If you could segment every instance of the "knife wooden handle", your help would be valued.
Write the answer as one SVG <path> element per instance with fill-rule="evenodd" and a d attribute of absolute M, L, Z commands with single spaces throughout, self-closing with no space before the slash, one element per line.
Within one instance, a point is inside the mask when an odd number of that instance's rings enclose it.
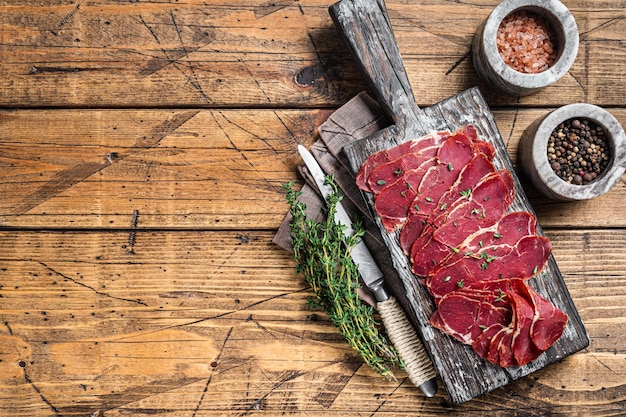
<path fill-rule="evenodd" d="M 366 78 L 377 100 L 393 120 L 395 124 L 402 127 L 418 124 L 423 111 L 417 106 L 403 63 L 389 19 L 384 0 L 342 0 L 330 6 L 329 11 L 332 18 L 351 50 L 356 61 Z"/>
<path fill-rule="evenodd" d="M 397 350 L 405 363 L 405 369 L 412 383 L 416 386 L 421 387 L 429 381 L 435 378 L 437 374 L 433 367 L 432 363 L 414 329 L 396 299 L 392 296 L 388 300 L 377 303 L 377 308 L 382 320 L 389 338 Z M 426 390 L 422 389 L 426 394 Z"/>

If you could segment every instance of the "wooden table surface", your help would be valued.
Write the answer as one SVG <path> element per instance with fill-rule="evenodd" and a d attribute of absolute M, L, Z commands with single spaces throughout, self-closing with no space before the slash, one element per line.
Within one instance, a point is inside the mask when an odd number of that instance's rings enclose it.
<path fill-rule="evenodd" d="M 450 406 L 443 391 L 426 400 L 401 371 L 397 382 L 385 382 L 360 362 L 324 314 L 305 305 L 311 292 L 296 274 L 292 256 L 271 242 L 287 211 L 282 184 L 298 177 L 296 144 L 311 145 L 316 139 L 316 128 L 337 108 L 367 87 L 327 12 L 332 0 L 187 0 L 183 1 L 5 0 L 0 4 L 0 416 L 239 416 L 243 415 L 478 416 L 626 416 L 626 177 L 604 196 L 581 203 L 547 203 L 526 183 L 526 191 L 554 248 L 554 254 L 591 339 L 590 347 L 562 361 L 457 407 Z M 605 107 L 626 125 L 626 3 L 622 0 L 566 0 L 580 28 L 580 51 L 570 72 L 556 84 L 532 96 L 519 99 L 495 93 L 477 79 L 469 53 L 473 34 L 498 1 L 388 0 L 389 14 L 418 104 L 424 108 L 477 84 L 485 96 L 514 161 L 520 136 L 530 123 L 560 105 L 582 101 Z"/>

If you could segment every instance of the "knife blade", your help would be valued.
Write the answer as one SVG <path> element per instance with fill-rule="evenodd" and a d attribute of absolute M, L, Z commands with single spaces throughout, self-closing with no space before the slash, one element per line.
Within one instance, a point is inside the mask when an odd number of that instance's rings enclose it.
<path fill-rule="evenodd" d="M 405 369 L 412 383 L 420 388 L 426 397 L 433 397 L 437 391 L 436 373 L 430 360 L 424 349 L 423 345 L 406 315 L 395 298 L 386 289 L 384 283 L 384 276 L 363 240 L 359 240 L 352 249 L 351 255 L 365 284 L 373 293 L 376 298 L 377 303 L 376 307 L 380 314 L 388 336 L 405 363 Z M 333 192 L 332 188 L 326 181 L 326 175 L 312 154 L 303 145 L 298 145 L 298 150 L 304 162 L 322 195 L 326 201 L 329 194 Z M 354 232 L 351 219 L 340 201 L 336 207 L 334 222 L 345 226 L 344 234 L 351 236 Z"/>

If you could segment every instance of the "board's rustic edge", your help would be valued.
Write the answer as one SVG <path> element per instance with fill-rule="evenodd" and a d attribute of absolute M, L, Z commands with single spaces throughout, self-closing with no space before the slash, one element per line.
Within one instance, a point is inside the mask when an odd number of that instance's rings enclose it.
<path fill-rule="evenodd" d="M 478 88 L 474 87 L 426 109 L 425 113 L 441 123 L 437 128 L 454 130 L 465 124 L 473 124 L 482 138 L 490 141 L 496 147 L 496 157 L 493 164 L 499 169 L 505 169 L 511 172 L 514 182 L 516 198 L 509 211 L 517 211 L 522 210 L 535 213 L 522 187 L 504 143 L 486 102 Z M 583 349 L 589 345 L 589 338 L 579 315 L 575 307 L 553 256 L 551 256 L 544 271 L 538 276 L 529 281 L 530 285 L 544 297 L 551 301 L 568 315 L 569 320 L 563 335 L 556 343 L 535 361 L 523 367 L 514 367 L 502 369 L 510 380 L 515 380 L 553 363 Z M 539 225 L 538 233 L 543 235 L 543 231 Z M 499 387 L 495 386 L 489 390 Z M 475 359 L 481 361 L 479 357 Z"/>
<path fill-rule="evenodd" d="M 417 107 L 412 96 L 410 87 L 403 89 L 403 69 L 402 59 L 397 49 L 382 42 L 375 32 L 380 31 L 388 34 L 394 42 L 392 29 L 386 17 L 386 9 L 383 0 L 344 0 L 331 7 L 331 14 L 352 50 L 356 59 L 382 106 L 390 115 L 395 124 L 367 138 L 347 145 L 344 149 L 355 173 L 369 155 L 384 148 L 389 148 L 406 140 L 419 137 L 431 130 L 455 130 L 463 125 L 474 124 L 481 135 L 492 142 L 496 149 L 496 168 L 505 168 L 512 174 L 517 196 L 511 210 L 525 210 L 534 213 L 517 177 L 512 163 L 488 106 L 479 90 L 475 87 L 424 110 L 414 111 Z M 589 343 L 585 330 L 569 295 L 553 258 L 542 275 L 551 279 L 534 279 L 547 286 L 539 292 L 572 317 L 562 339 L 532 364 L 514 369 L 504 369 L 488 363 L 477 356 L 471 347 L 462 345 L 432 328 L 427 323 L 435 308 L 428 291 L 418 282 L 411 271 L 410 262 L 401 249 L 397 232 L 389 235 L 378 218 L 377 224 L 391 253 L 392 261 L 406 292 L 409 310 L 408 314 L 412 315 L 453 403 L 459 404 L 530 373 L 583 348 Z M 562 296 L 557 300 L 549 296 L 553 292 Z M 369 205 L 373 204 L 372 196 L 368 196 Z M 572 341 L 572 346 L 567 345 L 564 340 Z M 458 355 L 450 355 L 446 353 L 454 352 Z M 471 366 L 478 363 L 484 366 Z"/>
<path fill-rule="evenodd" d="M 377 221 L 385 241 L 390 248 L 395 266 L 406 291 L 413 314 L 421 325 L 419 330 L 444 383 L 453 403 L 459 404 L 497 388 L 564 358 L 588 346 L 589 338 L 553 257 L 549 261 L 545 271 L 538 277 L 531 280 L 531 285 L 542 295 L 566 312 L 570 319 L 563 335 L 552 347 L 532 363 L 525 366 L 506 369 L 488 363 L 477 356 L 469 346 L 465 346 L 434 330 L 427 322 L 434 308 L 426 289 L 418 283 L 411 272 L 408 260 L 400 248 L 397 235 L 385 232 L 381 222 Z M 516 191 L 516 198 L 511 210 L 525 210 L 535 214 L 517 178 L 511 160 L 488 107 L 478 88 L 472 88 L 423 110 L 431 121 L 431 129 L 436 130 L 448 129 L 453 130 L 465 124 L 474 124 L 481 137 L 491 141 L 497 149 L 496 166 L 510 171 L 514 179 Z M 376 151 L 397 145 L 397 127 L 391 126 L 378 134 L 350 144 L 344 149 L 355 173 L 368 155 Z M 471 366 L 471 363 L 481 363 L 481 367 Z M 457 355 L 446 354 L 453 350 Z"/>
<path fill-rule="evenodd" d="M 397 125 L 411 129 L 414 125 L 417 129 L 424 130 L 421 120 L 424 111 L 417 105 L 390 21 L 384 0 L 342 0 L 328 7 L 332 18 L 350 49 L 356 62 L 370 87 L 376 94 L 382 108 L 393 118 Z"/>

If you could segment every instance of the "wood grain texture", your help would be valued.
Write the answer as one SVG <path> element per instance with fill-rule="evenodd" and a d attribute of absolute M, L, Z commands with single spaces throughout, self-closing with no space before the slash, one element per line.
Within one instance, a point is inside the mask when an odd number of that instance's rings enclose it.
<path fill-rule="evenodd" d="M 466 416 L 567 415 L 575 408 L 577 416 L 617 416 L 626 403 L 625 346 L 615 342 L 626 337 L 623 321 L 626 311 L 626 284 L 623 274 L 626 263 L 626 232 L 619 230 L 602 229 L 592 233 L 581 231 L 556 231 L 548 233 L 569 289 L 593 339 L 587 350 L 466 404 L 450 409 L 441 393 L 432 401 L 424 401 L 400 371 L 398 383 L 384 381 L 367 369 L 349 349 L 325 315 L 305 307 L 311 293 L 294 273 L 295 266 L 289 254 L 273 247 L 271 232 L 137 232 L 134 254 L 127 254 L 128 232 L 0 232 L 0 253 L 2 322 L 0 326 L 0 416 L 88 416 L 98 411 L 103 415 L 247 415 L 262 411 L 266 415 L 338 415 L 379 414 L 399 416 L 407 411 L 428 417 L 452 413 Z"/>
<path fill-rule="evenodd" d="M 524 188 L 554 246 L 554 255 L 591 338 L 589 349 L 455 408 L 442 393 L 426 401 L 400 371 L 398 382 L 385 382 L 362 365 L 323 313 L 307 308 L 308 290 L 296 275 L 292 256 L 270 243 L 287 210 L 281 183 L 298 177 L 296 143 L 313 144 L 318 126 L 332 111 L 368 87 L 327 12 L 332 0 L 193 0 L 182 2 L 128 1 L 11 0 L 0 3 L 0 417 L 99 416 L 345 416 L 349 415 L 424 416 L 617 416 L 626 408 L 625 294 L 626 188 L 624 180 L 604 197 L 582 203 L 552 204 Z M 581 30 L 581 49 L 571 72 L 555 86 L 520 100 L 495 94 L 481 86 L 513 161 L 524 127 L 553 108 L 577 100 L 605 106 L 626 125 L 623 69 L 626 57 L 623 35 L 626 11 L 623 0 L 567 0 Z M 387 9 L 417 102 L 423 108 L 478 84 L 468 52 L 475 29 L 499 1 L 388 0 Z"/>
<path fill-rule="evenodd" d="M 263 106 L 274 107 L 316 107 L 339 106 L 364 88 L 365 84 L 328 17 L 327 9 L 333 0 L 241 1 L 235 7 L 225 0 L 191 0 L 183 4 L 164 2 L 45 2 L 19 0 L 3 5 L 0 17 L 0 52 L 4 58 L 0 71 L 0 106 L 95 106 L 134 107 L 146 105 L 164 107 L 191 105 L 203 107 Z M 422 108 L 476 85 L 477 81 L 469 53 L 474 32 L 498 1 L 469 2 L 389 0 L 389 15 L 418 103 Z M 569 73 L 555 85 L 536 95 L 518 101 L 521 105 L 566 104 L 573 101 L 585 101 L 604 106 L 620 105 L 626 85 L 621 69 L 626 63 L 626 52 L 622 35 L 626 29 L 626 11 L 620 2 L 574 0 L 566 2 L 577 22 L 581 35 L 579 55 Z M 486 91 L 486 98 L 494 105 L 517 105 L 517 99 Z"/>
<path fill-rule="evenodd" d="M 50 111 L 48 120 L 38 111 L 3 112 L 0 118 L 4 127 L 0 146 L 2 163 L 8 170 L 1 189 L 2 224 L 6 226 L 22 226 L 40 221 L 50 227 L 127 227 L 134 209 L 140 212 L 138 227 L 216 227 L 240 227 L 244 224 L 264 228 L 275 226 L 286 211 L 282 184 L 293 178 L 297 159 L 295 148 L 297 143 L 312 144 L 315 128 L 325 111 L 212 111 L 190 110 L 155 111 L 104 111 Z M 30 126 L 40 126 L 41 130 L 33 135 Z M 233 205 L 242 211 L 232 212 Z"/>
<path fill-rule="evenodd" d="M 296 149 L 298 143 L 311 145 L 314 141 L 315 129 L 330 113 L 325 110 L 69 110 L 0 110 L 0 165 L 4 177 L 0 184 L 0 225 L 7 227 L 65 228 L 70 227 L 115 229 L 129 227 L 134 209 L 139 211 L 138 228 L 244 228 L 265 229 L 278 227 L 287 211 L 281 184 L 294 178 L 296 167 L 300 162 Z M 619 204 L 626 198 L 626 177 L 607 194 L 589 201 L 561 204 L 545 200 L 521 177 L 524 188 L 544 227 L 584 226 L 593 227 L 626 227 L 626 213 Z M 527 127 L 551 109 L 494 110 L 494 118 L 512 160 L 516 162 L 519 139 Z M 611 112 L 626 126 L 626 109 L 610 108 Z M 248 203 L 252 192 L 256 203 Z"/>

